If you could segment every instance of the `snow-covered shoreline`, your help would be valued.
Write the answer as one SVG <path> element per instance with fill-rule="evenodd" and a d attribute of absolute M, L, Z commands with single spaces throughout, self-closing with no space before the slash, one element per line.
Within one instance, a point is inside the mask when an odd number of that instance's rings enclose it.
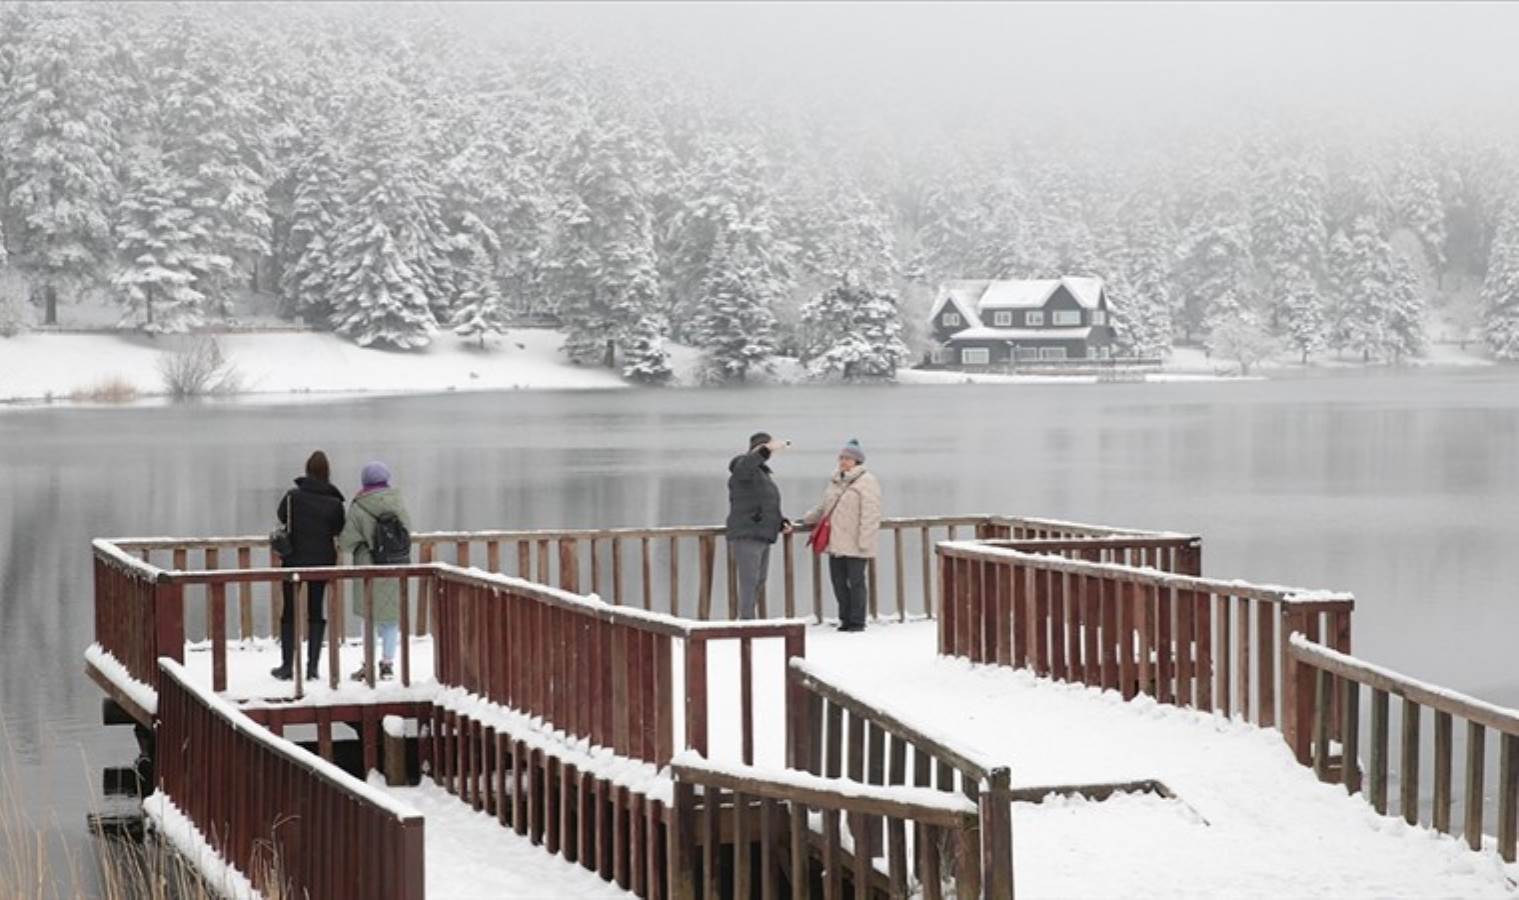
<path fill-rule="evenodd" d="M 403 352 L 364 348 L 329 333 L 285 330 L 231 332 L 214 336 L 237 381 L 236 391 L 207 398 L 214 402 L 289 403 L 334 401 L 352 397 L 480 391 L 537 390 L 612 390 L 632 387 L 615 370 L 569 363 L 560 351 L 563 335 L 550 329 L 518 329 L 491 340 L 486 348 L 446 333 L 426 349 Z M 135 333 L 32 333 L 0 340 L 0 410 L 51 405 L 161 406 L 169 403 L 159 365 L 165 354 L 185 345 L 186 338 L 155 338 Z M 1309 370 L 1357 368 L 1360 364 L 1330 358 L 1309 366 L 1273 364 L 1248 377 L 1222 373 L 1193 348 L 1178 348 L 1164 368 L 1132 379 L 1146 383 L 1187 383 L 1203 381 L 1252 381 L 1275 375 L 1299 375 Z M 902 369 L 897 375 L 900 384 L 1091 385 L 1106 380 L 1096 374 L 1024 375 Z M 695 386 L 700 353 L 689 347 L 668 345 L 677 386 Z M 1467 368 L 1493 365 L 1481 357 L 1447 348 L 1417 364 L 1431 368 Z M 772 384 L 792 384 L 806 381 L 795 359 L 777 359 Z"/>

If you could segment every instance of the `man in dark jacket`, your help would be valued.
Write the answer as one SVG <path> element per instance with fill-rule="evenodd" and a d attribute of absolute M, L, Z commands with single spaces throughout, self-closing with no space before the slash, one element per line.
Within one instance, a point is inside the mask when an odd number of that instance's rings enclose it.
<path fill-rule="evenodd" d="M 781 511 L 780 491 L 767 464 L 772 455 L 789 445 L 763 431 L 750 436 L 749 450 L 730 461 L 728 487 L 730 509 L 725 523 L 729 551 L 736 563 L 740 619 L 754 619 L 758 595 L 767 577 L 770 549 L 779 535 L 791 527 Z"/>
<path fill-rule="evenodd" d="M 344 495 L 330 483 L 329 461 L 319 449 L 307 459 L 304 476 L 295 480 L 295 486 L 282 497 L 277 510 L 278 521 L 287 526 L 293 548 L 292 555 L 281 560 L 284 567 L 334 566 L 337 561 L 336 539 L 345 524 Z M 314 673 L 318 665 L 325 631 L 324 598 L 326 582 L 310 581 L 308 585 L 307 621 L 308 633 L 306 674 Z M 295 588 L 287 581 L 284 585 L 281 626 L 281 665 L 270 673 L 278 679 L 291 679 L 295 643 Z"/>

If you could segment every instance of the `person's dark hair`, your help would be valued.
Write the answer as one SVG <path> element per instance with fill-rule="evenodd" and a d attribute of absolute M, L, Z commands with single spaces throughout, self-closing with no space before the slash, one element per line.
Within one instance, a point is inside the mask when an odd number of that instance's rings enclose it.
<path fill-rule="evenodd" d="M 749 446 L 751 450 L 756 448 L 763 444 L 769 443 L 773 438 L 768 432 L 760 431 L 751 435 L 749 441 Z"/>
<path fill-rule="evenodd" d="M 320 481 L 330 481 L 330 470 L 328 458 L 323 451 L 317 450 L 308 457 L 305 466 L 305 472 L 307 476 Z"/>

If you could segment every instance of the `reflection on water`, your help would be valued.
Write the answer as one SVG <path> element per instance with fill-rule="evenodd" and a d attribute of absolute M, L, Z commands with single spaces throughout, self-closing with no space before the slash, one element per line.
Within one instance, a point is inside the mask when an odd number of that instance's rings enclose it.
<path fill-rule="evenodd" d="M 812 502 L 842 441 L 857 436 L 885 487 L 888 514 L 1007 512 L 1200 532 L 1207 573 L 1353 591 L 1359 597 L 1354 634 L 1358 654 L 1500 702 L 1519 705 L 1519 681 L 1508 658 L 1519 616 L 1505 562 L 1519 542 L 1519 378 L 1512 372 L 1391 374 L 1240 384 L 780 389 L 476 395 L 348 401 L 326 405 L 11 412 L 0 415 L 0 720 L 39 806 L 53 797 L 58 820 L 71 829 L 80 821 L 100 765 L 126 762 L 134 752 L 130 735 L 98 728 L 100 693 L 81 674 L 81 654 L 93 631 L 88 540 L 97 535 L 259 534 L 269 526 L 277 499 L 312 447 L 327 450 L 342 488 L 352 492 L 362 463 L 376 456 L 389 462 L 421 528 L 549 527 L 711 523 L 722 520 L 726 461 L 757 428 L 793 439 L 797 448 L 774 464 L 793 516 Z"/>

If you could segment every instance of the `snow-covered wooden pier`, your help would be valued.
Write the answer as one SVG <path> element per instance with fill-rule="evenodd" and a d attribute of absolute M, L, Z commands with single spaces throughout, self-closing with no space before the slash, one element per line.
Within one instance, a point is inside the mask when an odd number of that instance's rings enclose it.
<path fill-rule="evenodd" d="M 1519 781 L 1519 714 L 1415 681 L 1352 656 L 1353 597 L 1203 576 L 1198 536 L 980 515 L 886 521 L 871 583 L 872 628 L 860 635 L 828 630 L 818 560 L 787 535 L 757 622 L 733 622 L 732 564 L 720 579 L 721 528 L 684 528 L 419 534 L 413 566 L 282 569 L 261 538 L 104 540 L 95 543 L 96 633 L 85 667 L 143 743 L 149 819 L 233 895 L 284 886 L 317 897 L 612 896 L 666 897 L 1411 896 L 1507 896 L 1513 892 Z M 319 670 L 284 683 L 271 678 L 281 583 L 329 582 L 327 642 Z M 366 598 L 377 578 L 404 578 L 402 658 L 394 681 L 376 679 L 373 617 L 347 615 L 348 597 Z M 1389 747 L 1389 697 L 1401 697 L 1396 765 Z M 1424 718 L 1433 722 L 1432 766 L 1420 766 Z M 1395 779 L 1400 819 L 1386 816 Z"/>

